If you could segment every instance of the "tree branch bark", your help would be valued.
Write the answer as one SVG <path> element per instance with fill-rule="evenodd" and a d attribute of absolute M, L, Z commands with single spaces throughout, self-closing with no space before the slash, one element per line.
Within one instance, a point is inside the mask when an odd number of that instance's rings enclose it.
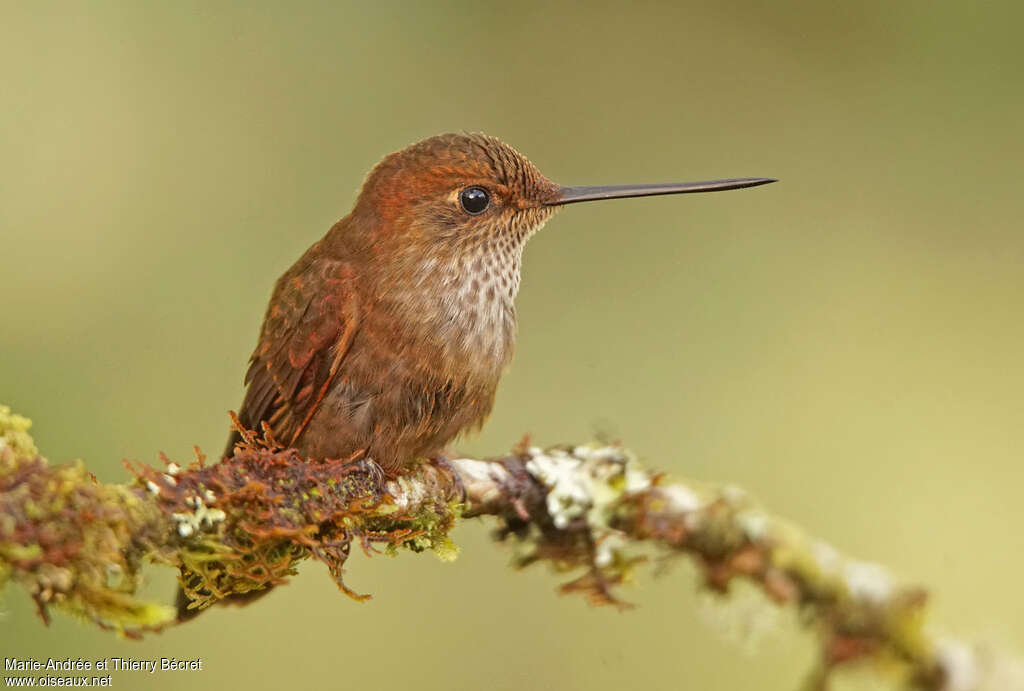
<path fill-rule="evenodd" d="M 453 558 L 457 551 L 447 536 L 456 519 L 489 516 L 498 521 L 497 539 L 516 542 L 519 567 L 541 561 L 578 572 L 560 591 L 583 594 L 592 604 L 625 607 L 616 590 L 650 554 L 690 558 L 700 566 L 707 586 L 725 596 L 737 578 L 752 583 L 777 605 L 798 607 L 820 643 L 820 663 L 806 687 L 824 689 L 834 669 L 858 663 L 877 662 L 904 688 L 957 691 L 1008 687 L 1004 675 L 1010 663 L 952 639 L 938 637 L 925 627 L 926 591 L 898 583 L 883 567 L 843 557 L 833 547 L 759 507 L 744 491 L 730 487 L 703 487 L 650 472 L 621 446 L 600 444 L 540 448 L 522 442 L 510 455 L 487 459 L 440 459 L 419 465 L 395 479 L 385 478 L 371 461 L 306 460 L 293 451 L 248 431 L 233 457 L 210 465 L 200 453 L 186 468 L 163 458 L 164 468 L 127 464 L 134 479 L 126 484 L 98 484 L 80 462 L 53 466 L 39 455 L 27 432 L 30 422 L 0 406 L 0 586 L 13 579 L 28 591 L 45 620 L 54 607 L 133 637 L 177 623 L 172 607 L 135 598 L 144 562 L 176 566 L 191 607 L 199 611 L 225 598 L 240 599 L 288 581 L 304 558 L 324 561 L 342 592 L 363 600 L 343 583 L 344 566 L 353 543 L 368 552 L 406 548 Z"/>

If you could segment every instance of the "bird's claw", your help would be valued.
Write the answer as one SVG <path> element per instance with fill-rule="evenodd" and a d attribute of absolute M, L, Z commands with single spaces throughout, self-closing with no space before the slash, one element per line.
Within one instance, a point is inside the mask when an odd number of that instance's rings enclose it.
<path fill-rule="evenodd" d="M 375 486 L 383 490 L 384 485 L 388 478 L 387 474 L 379 464 L 371 458 L 366 457 L 359 462 Z"/>
<path fill-rule="evenodd" d="M 445 469 L 451 475 L 460 503 L 465 503 L 467 499 L 467 491 L 461 477 L 447 457 L 443 455 L 439 454 L 433 458 L 435 464 Z"/>

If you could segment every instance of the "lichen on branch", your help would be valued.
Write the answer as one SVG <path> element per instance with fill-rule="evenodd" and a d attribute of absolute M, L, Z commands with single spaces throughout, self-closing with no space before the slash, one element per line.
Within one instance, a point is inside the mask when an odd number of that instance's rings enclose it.
<path fill-rule="evenodd" d="M 1004 680 L 993 681 L 1007 666 L 967 645 L 938 637 L 925 627 L 925 591 L 900 584 L 881 566 L 850 559 L 761 508 L 742 490 L 671 481 L 644 468 L 631 453 L 617 445 L 595 444 L 541 448 L 524 441 L 507 456 L 489 459 L 438 459 L 418 464 L 397 478 L 387 478 L 373 462 L 362 459 L 312 460 L 278 444 L 271 436 L 245 431 L 233 457 L 209 464 L 199 451 L 185 467 L 162 457 L 162 468 L 126 462 L 133 479 L 125 485 L 98 483 L 79 462 L 54 467 L 38 454 L 28 433 L 29 421 L 0 406 L 0 588 L 9 580 L 21 584 L 34 599 L 44 620 L 54 607 L 133 637 L 181 621 L 166 604 L 143 602 L 135 596 L 146 561 L 175 567 L 191 614 L 224 600 L 245 602 L 290 579 L 303 559 L 323 561 L 341 590 L 355 599 L 367 599 L 344 585 L 345 565 L 353 544 L 370 554 L 383 550 L 431 551 L 448 560 L 457 553 L 447 535 L 457 519 L 490 516 L 498 521 L 497 539 L 514 543 L 518 567 L 543 561 L 573 576 L 560 590 L 585 595 L 591 603 L 627 607 L 616 591 L 649 556 L 690 558 L 700 566 L 707 587 L 726 596 L 738 578 L 756 586 L 775 604 L 798 608 L 820 642 L 820 664 L 808 680 L 808 688 L 825 688 L 834 669 L 868 662 L 905 688 L 957 691 L 1008 688 Z"/>
<path fill-rule="evenodd" d="M 32 597 L 45 621 L 50 607 L 129 633 L 169 621 L 173 611 L 165 605 L 140 601 L 134 595 L 141 581 L 140 567 L 144 559 L 173 563 L 173 551 L 166 541 L 170 522 L 157 505 L 126 486 L 99 484 L 80 461 L 54 467 L 38 454 L 28 432 L 31 422 L 0 405 L 0 588 L 10 579 L 22 585 Z"/>

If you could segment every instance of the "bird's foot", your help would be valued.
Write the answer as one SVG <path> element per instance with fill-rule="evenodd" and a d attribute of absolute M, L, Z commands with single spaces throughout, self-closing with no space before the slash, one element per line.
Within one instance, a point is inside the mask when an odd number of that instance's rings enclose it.
<path fill-rule="evenodd" d="M 366 472 L 368 476 L 372 481 L 375 486 L 383 490 L 385 484 L 389 477 L 388 473 L 384 469 L 384 468 L 370 457 L 366 457 L 358 462 L 361 471 Z"/>
<path fill-rule="evenodd" d="M 460 503 L 465 503 L 467 499 L 467 491 L 461 477 L 449 460 L 444 454 L 438 454 L 431 459 L 437 465 L 443 468 L 451 475 Z"/>

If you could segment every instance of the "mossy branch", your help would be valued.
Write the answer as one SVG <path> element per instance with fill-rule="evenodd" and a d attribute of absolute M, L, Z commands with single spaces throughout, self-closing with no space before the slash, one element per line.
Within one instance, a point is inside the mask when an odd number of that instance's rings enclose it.
<path fill-rule="evenodd" d="M 748 580 L 778 605 L 797 607 L 821 644 L 820 666 L 809 679 L 808 688 L 824 688 L 835 668 L 871 662 L 905 688 L 956 691 L 1007 688 L 1003 664 L 962 643 L 937 637 L 925 627 L 925 591 L 898 584 L 882 567 L 845 558 L 833 548 L 760 508 L 741 490 L 670 481 L 643 468 L 627 450 L 612 444 L 539 449 L 524 442 L 506 457 L 428 462 L 392 480 L 370 462 L 341 460 L 311 461 L 249 431 L 232 458 L 208 465 L 201 453 L 185 468 L 162 457 L 164 469 L 127 463 L 135 479 L 124 485 L 100 485 L 79 462 L 54 467 L 39 455 L 28 433 L 29 421 L 0 406 L 0 588 L 10 579 L 27 589 L 45 619 L 53 607 L 134 637 L 181 621 L 169 606 L 136 599 L 143 563 L 152 562 L 178 567 L 183 590 L 197 612 L 222 599 L 241 600 L 289 580 L 299 562 L 310 557 L 324 562 L 343 593 L 364 600 L 343 583 L 344 566 L 353 542 L 368 553 L 383 549 L 431 550 L 447 560 L 457 553 L 447 535 L 457 518 L 491 516 L 499 521 L 498 539 L 517 541 L 519 567 L 545 560 L 561 571 L 578 572 L 560 591 L 585 595 L 591 603 L 627 607 L 615 592 L 652 550 L 663 556 L 688 556 L 701 567 L 707 586 L 725 595 L 734 580 Z"/>

